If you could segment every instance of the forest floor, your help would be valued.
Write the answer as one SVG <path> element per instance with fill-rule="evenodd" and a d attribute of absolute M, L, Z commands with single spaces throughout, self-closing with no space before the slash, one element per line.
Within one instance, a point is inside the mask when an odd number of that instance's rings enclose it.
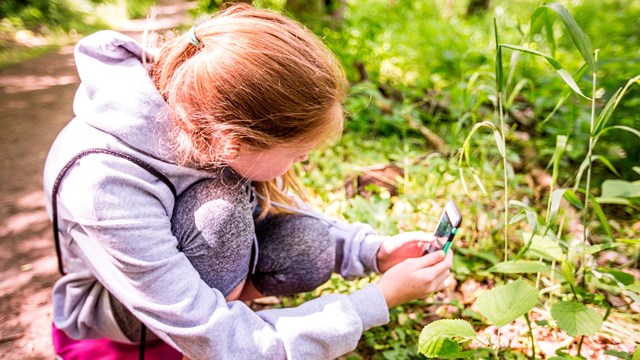
<path fill-rule="evenodd" d="M 54 359 L 50 333 L 52 320 L 51 289 L 58 275 L 50 221 L 45 210 L 42 176 L 42 171 L 48 150 L 56 135 L 72 117 L 73 96 L 79 83 L 73 57 L 73 47 L 63 47 L 52 53 L 0 70 L 0 123 L 2 127 L 0 134 L 0 322 L 0 359 Z M 194 4 L 171 0 L 166 0 L 156 7 L 157 16 L 153 23 L 153 30 L 171 29 L 189 22 L 187 11 Z M 632 341 L 622 344 L 611 337 L 600 335 L 584 342 L 583 355 L 590 359 L 604 359 L 602 351 L 608 349 L 630 352 L 635 348 Z M 562 344 L 575 348 L 575 340 L 565 335 L 558 335 L 541 327 L 536 334 L 541 357 L 548 357 Z M 511 342 L 503 345 L 526 351 L 527 328 L 525 324 L 517 322 L 502 329 L 502 341 Z M 459 284 L 455 292 L 446 296 L 456 298 L 462 303 L 472 300 L 479 289 L 487 286 L 470 279 Z M 119 30 L 139 40 L 142 36 L 147 20 L 135 20 L 119 25 Z M 491 326 L 483 332 L 488 336 L 495 336 L 498 330 Z M 533 318 L 545 319 L 549 315 L 536 313 Z M 512 342 L 523 338 L 525 343 L 518 345 Z"/>
<path fill-rule="evenodd" d="M 52 320 L 51 291 L 54 281 L 59 277 L 50 221 L 46 213 L 42 180 L 42 171 L 47 153 L 57 134 L 73 116 L 72 109 L 73 98 L 79 82 L 73 57 L 73 46 L 68 46 L 31 60 L 1 69 L 0 74 L 0 122 L 2 128 L 0 138 L 0 274 L 0 359 L 54 359 L 50 333 Z M 187 12 L 193 3 L 166 0 L 155 7 L 156 16 L 150 30 L 161 31 L 174 28 L 190 21 Z M 119 25 L 117 30 L 140 40 L 147 20 L 130 20 Z"/>

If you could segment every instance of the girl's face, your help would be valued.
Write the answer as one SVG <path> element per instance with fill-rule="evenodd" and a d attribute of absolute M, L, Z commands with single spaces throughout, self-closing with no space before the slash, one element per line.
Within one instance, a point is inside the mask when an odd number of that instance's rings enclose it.
<path fill-rule="evenodd" d="M 267 150 L 260 150 L 241 146 L 236 158 L 229 162 L 228 166 L 245 179 L 256 181 L 266 181 L 274 179 L 284 174 L 291 168 L 294 163 L 305 161 L 308 157 L 308 153 L 314 146 L 309 146 L 301 148 L 282 147 L 278 147 Z"/>

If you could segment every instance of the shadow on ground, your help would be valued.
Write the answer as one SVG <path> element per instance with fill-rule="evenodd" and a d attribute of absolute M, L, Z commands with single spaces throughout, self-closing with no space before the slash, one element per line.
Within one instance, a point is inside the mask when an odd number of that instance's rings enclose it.
<path fill-rule="evenodd" d="M 72 54 L 74 47 L 66 47 L 38 58 L 0 70 L 0 123 L 2 127 L 0 136 L 0 287 L 0 359 L 54 359 L 50 335 L 52 317 L 51 312 L 51 289 L 58 276 L 50 222 L 45 211 L 44 196 L 42 185 L 42 171 L 48 150 L 57 134 L 73 116 L 72 109 L 73 97 L 79 83 Z M 156 7 L 156 19 L 151 30 L 160 31 L 177 27 L 189 21 L 185 13 L 194 4 L 175 0 L 166 0 Z M 120 25 L 121 31 L 140 40 L 146 21 L 136 20 Z"/>

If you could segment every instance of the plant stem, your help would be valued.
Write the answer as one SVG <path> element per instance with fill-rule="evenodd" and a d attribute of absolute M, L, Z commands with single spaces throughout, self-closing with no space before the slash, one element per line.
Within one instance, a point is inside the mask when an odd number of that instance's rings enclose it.
<path fill-rule="evenodd" d="M 591 108 L 590 125 L 589 144 L 587 156 L 587 175 L 585 191 L 585 201 L 583 223 L 583 238 L 585 242 L 587 241 L 589 205 L 590 188 L 592 165 L 592 159 L 593 148 L 595 144 L 594 139 L 595 117 L 596 97 L 597 67 L 593 69 L 592 80 L 592 87 Z M 597 64 L 598 56 L 598 50 L 596 49 L 594 53 L 595 61 Z"/>
<path fill-rule="evenodd" d="M 528 313 L 525 313 L 524 315 L 529 329 L 529 333 L 531 340 L 531 344 L 532 354 L 531 359 L 534 360 L 535 360 L 535 356 L 536 352 L 535 347 L 535 341 L 533 333 L 531 324 Z"/>
<path fill-rule="evenodd" d="M 504 253 L 504 261 L 508 261 L 508 233 L 509 215 L 508 210 L 509 188 L 507 167 L 506 146 L 506 137 L 504 124 L 503 91 L 499 91 L 497 97 L 499 112 L 500 126 L 500 130 L 502 137 L 502 146 L 503 152 L 502 156 L 503 160 L 503 167 L 504 197 L 504 207 L 505 211 L 504 222 L 504 240 L 505 244 Z"/>
<path fill-rule="evenodd" d="M 577 355 L 580 356 L 581 350 L 582 345 L 584 340 L 584 335 L 582 335 L 578 344 Z"/>

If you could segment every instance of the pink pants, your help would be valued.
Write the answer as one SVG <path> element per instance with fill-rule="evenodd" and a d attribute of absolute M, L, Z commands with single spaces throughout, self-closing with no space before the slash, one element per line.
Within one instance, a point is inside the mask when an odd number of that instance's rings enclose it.
<path fill-rule="evenodd" d="M 98 339 L 76 340 L 71 338 L 52 324 L 52 337 L 55 353 L 64 360 L 84 360 L 88 359 L 97 360 L 139 360 L 139 355 L 140 345 L 122 343 L 106 339 Z M 184 357 L 182 354 L 169 345 L 158 339 L 153 341 L 147 341 L 145 351 L 145 359 L 152 360 L 180 360 Z"/>

